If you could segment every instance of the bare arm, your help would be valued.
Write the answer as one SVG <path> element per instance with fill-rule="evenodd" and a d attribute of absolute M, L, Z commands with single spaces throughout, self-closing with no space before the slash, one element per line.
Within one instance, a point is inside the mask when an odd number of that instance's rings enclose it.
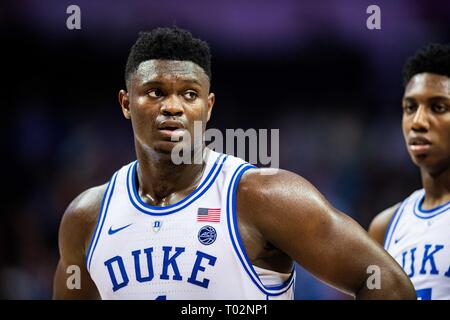
<path fill-rule="evenodd" d="M 65 212 L 60 225 L 59 234 L 59 243 L 60 259 L 55 274 L 54 278 L 53 299 L 99 299 L 99 293 L 86 268 L 86 264 L 85 260 L 90 240 L 93 234 L 106 185 L 103 186 L 92 188 L 79 195 L 69 206 Z M 80 273 L 81 287 L 78 289 L 74 288 L 70 289 L 66 282 L 73 283 L 69 278 L 75 273 L 70 271 L 69 266 L 75 266 L 79 267 Z"/>
<path fill-rule="evenodd" d="M 383 246 L 385 237 L 387 230 L 395 212 L 399 207 L 401 203 L 397 203 L 397 204 L 383 211 L 376 216 L 372 221 L 369 227 L 368 234 L 381 245 Z"/>
<path fill-rule="evenodd" d="M 326 283 L 359 299 L 415 299 L 415 292 L 409 279 L 397 263 L 374 241 L 369 236 L 361 226 L 349 217 L 332 207 L 326 200 L 309 182 L 297 175 L 280 169 L 275 175 L 261 175 L 258 170 L 251 170 L 244 175 L 238 188 L 237 201 L 239 216 L 243 216 L 255 226 L 263 238 L 291 257 L 306 269 Z M 370 290 L 366 284 L 368 278 L 371 274 L 367 272 L 369 266 L 379 266 L 381 273 L 381 289 Z"/>

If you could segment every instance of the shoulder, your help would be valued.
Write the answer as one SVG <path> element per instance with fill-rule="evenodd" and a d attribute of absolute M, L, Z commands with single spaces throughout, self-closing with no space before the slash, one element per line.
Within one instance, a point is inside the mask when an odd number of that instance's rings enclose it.
<path fill-rule="evenodd" d="M 238 186 L 236 196 L 236 209 L 240 219 L 258 228 L 262 233 L 267 234 L 272 233 L 274 225 L 286 227 L 294 227 L 314 229 L 321 227 L 325 222 L 336 217 L 337 212 L 314 186 L 304 178 L 294 173 L 285 170 L 275 169 L 251 169 L 244 174 Z"/>
<path fill-rule="evenodd" d="M 61 255 L 64 256 L 64 250 L 66 254 L 75 255 L 85 255 L 90 239 L 95 227 L 105 191 L 107 187 L 107 183 L 99 186 L 93 187 L 83 192 L 72 201 L 67 208 L 62 218 L 59 230 L 59 240 Z"/>
<path fill-rule="evenodd" d="M 401 203 L 397 203 L 381 212 L 377 215 L 375 217 L 372 221 L 369 227 L 368 231 L 371 237 L 379 243 L 379 244 L 384 245 L 384 238 L 390 223 L 397 209 L 400 207 Z"/>
<path fill-rule="evenodd" d="M 280 201 L 286 200 L 291 201 L 321 201 L 325 200 L 321 194 L 317 190 L 308 180 L 292 172 L 286 170 L 267 168 L 255 168 L 247 171 L 242 177 L 238 187 L 238 194 L 237 196 L 248 201 L 269 199 L 271 200 L 276 199 Z"/>
<path fill-rule="evenodd" d="M 73 223 L 79 223 L 84 225 L 89 224 L 96 221 L 97 216 L 100 209 L 104 194 L 106 190 L 108 184 L 106 182 L 105 184 L 88 189 L 83 192 L 79 195 L 70 203 L 65 212 L 63 217 L 63 221 L 68 220 Z"/>

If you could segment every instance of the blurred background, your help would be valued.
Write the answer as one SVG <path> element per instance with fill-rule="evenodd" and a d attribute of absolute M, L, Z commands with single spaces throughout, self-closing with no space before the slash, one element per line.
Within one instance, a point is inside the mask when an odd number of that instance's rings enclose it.
<path fill-rule="evenodd" d="M 401 129 L 402 65 L 407 57 L 429 42 L 450 42 L 450 2 L 423 0 L 326 1 L 276 0 L 241 0 L 189 1 L 183 0 L 111 1 L 65 0 L 31 1 L 5 1 L 0 4 L 0 29 L 3 61 L 2 80 L 4 113 L 1 119 L 2 156 L 4 184 L 0 228 L 0 299 L 51 299 L 53 275 L 58 260 L 57 233 L 62 214 L 72 199 L 88 187 L 105 183 L 117 169 L 135 158 L 131 124 L 123 118 L 116 95 L 124 85 L 123 74 L 128 53 L 139 31 L 174 25 L 187 29 L 210 44 L 213 57 L 212 89 L 217 97 L 210 128 L 280 128 L 280 167 L 298 173 L 310 181 L 339 209 L 349 214 L 366 228 L 378 212 L 400 201 L 420 186 L 419 171 L 412 165 L 403 143 Z M 298 267 L 296 299 L 347 299 L 350 298 L 325 285 Z M 366 9 L 371 3 L 381 7 L 381 30 L 368 30 Z M 67 30 L 67 6 L 77 4 L 81 10 L 81 30 Z"/>

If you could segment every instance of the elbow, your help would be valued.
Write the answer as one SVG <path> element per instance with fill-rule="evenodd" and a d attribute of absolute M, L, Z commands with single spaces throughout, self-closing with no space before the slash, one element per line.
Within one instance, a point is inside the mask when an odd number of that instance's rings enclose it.
<path fill-rule="evenodd" d="M 393 300 L 417 300 L 416 293 L 413 285 L 408 277 L 401 268 L 397 268 L 393 269 L 381 271 L 381 280 L 377 286 L 370 282 L 370 276 L 367 280 L 360 288 L 355 295 L 357 300 L 358 299 Z"/>
<path fill-rule="evenodd" d="M 393 293 L 392 297 L 389 299 L 404 300 L 416 300 L 417 298 L 415 289 L 412 283 L 407 275 L 401 270 L 395 273 L 392 277 L 391 283 L 389 283 L 390 289 Z"/>

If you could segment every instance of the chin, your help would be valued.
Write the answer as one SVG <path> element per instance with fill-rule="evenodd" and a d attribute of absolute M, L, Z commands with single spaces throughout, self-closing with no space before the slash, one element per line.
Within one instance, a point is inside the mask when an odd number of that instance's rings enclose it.
<path fill-rule="evenodd" d="M 153 147 L 154 151 L 158 153 L 167 154 L 169 154 L 169 156 L 174 148 L 175 148 L 176 144 L 176 143 L 168 141 L 160 141 L 162 142 L 155 143 Z"/>
<path fill-rule="evenodd" d="M 153 151 L 156 153 L 159 158 L 164 159 L 171 159 L 171 156 L 172 152 L 176 145 L 176 143 L 168 141 L 160 141 L 162 142 L 155 143 L 152 147 Z"/>
<path fill-rule="evenodd" d="M 444 159 L 437 159 L 427 154 L 428 155 L 415 156 L 412 158 L 414 163 L 419 167 L 423 169 L 432 175 L 438 174 L 448 169 L 449 168 L 449 164 L 444 161 L 441 161 Z"/>
<path fill-rule="evenodd" d="M 432 157 L 429 156 L 431 155 L 425 154 L 423 155 L 417 155 L 411 156 L 413 163 L 417 166 L 421 168 L 426 168 L 428 172 L 428 168 L 432 168 L 432 167 L 436 166 L 436 161 L 433 161 Z"/>
<path fill-rule="evenodd" d="M 181 161 L 186 160 L 182 152 L 179 151 L 184 150 L 190 150 L 190 154 L 191 152 L 192 146 L 187 146 L 182 144 L 182 142 L 163 141 L 159 141 L 153 145 L 153 150 L 163 159 L 171 160 L 174 164 L 178 164 L 177 162 Z M 173 161 L 171 156 L 175 156 L 180 160 L 177 161 Z M 176 150 L 173 149 L 177 146 Z M 190 156 L 187 157 L 190 158 Z"/>
<path fill-rule="evenodd" d="M 429 161 L 429 156 L 428 154 L 416 155 L 412 155 L 410 154 L 411 159 L 416 165 L 421 166 L 427 164 Z"/>

